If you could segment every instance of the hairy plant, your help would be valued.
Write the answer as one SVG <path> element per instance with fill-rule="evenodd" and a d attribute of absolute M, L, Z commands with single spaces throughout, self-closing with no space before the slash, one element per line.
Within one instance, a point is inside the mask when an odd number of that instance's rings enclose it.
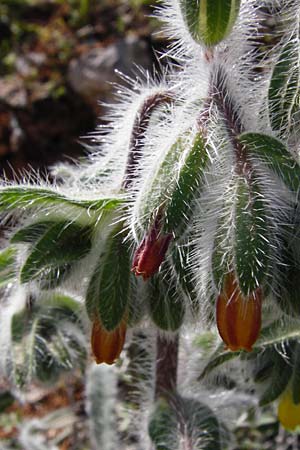
<path fill-rule="evenodd" d="M 23 330 L 35 349 L 34 332 L 38 329 L 46 354 L 51 353 L 52 338 L 41 338 L 43 329 L 41 315 L 45 307 L 49 318 L 61 330 L 49 299 L 71 294 L 84 304 L 91 330 L 91 346 L 96 362 L 112 364 L 119 358 L 125 343 L 133 360 L 128 365 L 129 377 L 136 382 L 132 401 L 127 401 L 136 425 L 134 440 L 138 449 L 153 446 L 158 450 L 185 449 L 225 449 L 228 445 L 228 430 L 220 413 L 220 404 L 209 405 L 209 395 L 199 388 L 200 381 L 225 362 L 246 365 L 254 384 L 263 377 L 265 389 L 260 396 L 261 405 L 279 399 L 279 419 L 286 428 L 294 429 L 300 425 L 299 333 L 300 289 L 299 189 L 300 185 L 299 142 L 299 28 L 300 0 L 264 0 L 164 0 L 158 12 L 172 41 L 167 54 L 169 62 L 163 74 L 152 79 L 147 73 L 145 81 L 127 80 L 129 86 L 120 90 L 121 102 L 112 108 L 107 127 L 94 134 L 95 145 L 86 160 L 77 166 L 61 165 L 53 169 L 54 184 L 28 178 L 19 184 L 3 181 L 0 190 L 0 209 L 5 223 L 16 223 L 7 238 L 7 246 L 0 256 L 0 283 L 9 285 L 5 292 L 8 315 L 16 301 L 16 285 L 20 284 L 27 297 L 34 293 L 34 305 Z M 89 380 L 89 409 L 93 417 L 92 434 L 102 448 L 112 448 L 112 442 L 103 442 L 111 432 L 104 427 L 113 427 L 113 409 L 110 402 L 111 419 L 102 420 L 104 406 L 92 397 L 118 392 L 106 379 L 109 373 L 93 370 Z M 179 344 L 192 326 L 196 332 L 209 328 L 223 340 L 196 377 L 189 375 L 189 352 L 180 351 Z M 31 354 L 25 378 L 34 372 L 39 378 L 43 370 Z M 230 378 L 203 386 L 225 389 L 233 375 L 229 371 Z M 13 314 L 11 331 L 24 321 L 22 313 Z M 101 378 L 98 390 L 91 387 L 96 374 Z M 267 26 L 271 18 L 277 29 Z M 283 357 L 279 347 L 288 349 Z M 140 421 L 137 411 L 145 418 Z"/>

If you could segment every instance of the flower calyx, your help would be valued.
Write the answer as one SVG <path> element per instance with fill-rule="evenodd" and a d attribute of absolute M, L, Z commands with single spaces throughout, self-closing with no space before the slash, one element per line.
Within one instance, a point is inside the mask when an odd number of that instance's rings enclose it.
<path fill-rule="evenodd" d="M 99 319 L 96 318 L 93 322 L 91 338 L 91 344 L 92 350 L 95 360 L 97 364 L 105 363 L 110 365 L 114 363 L 119 357 L 124 345 L 125 341 L 127 324 L 123 319 L 118 326 L 112 331 L 107 331 L 101 323 Z"/>
<path fill-rule="evenodd" d="M 233 351 L 245 350 L 250 352 L 260 333 L 261 323 L 262 291 L 260 287 L 247 296 L 243 295 L 233 272 L 229 272 L 225 277 L 223 287 L 217 299 L 216 313 L 218 330 L 221 337 L 229 350 Z"/>

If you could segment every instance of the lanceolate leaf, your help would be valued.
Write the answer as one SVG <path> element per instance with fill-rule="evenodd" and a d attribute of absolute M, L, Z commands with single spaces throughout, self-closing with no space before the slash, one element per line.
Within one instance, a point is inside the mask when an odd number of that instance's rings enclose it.
<path fill-rule="evenodd" d="M 262 161 L 272 171 L 294 192 L 297 193 L 300 187 L 300 167 L 299 162 L 295 159 L 282 142 L 275 138 L 267 135 L 256 133 L 244 133 L 239 138 L 240 142 L 244 145 L 248 154 L 256 157 Z"/>
<path fill-rule="evenodd" d="M 83 332 L 83 325 L 80 320 L 80 308 L 78 302 L 69 297 L 62 295 L 51 297 L 40 298 L 31 309 L 25 309 L 14 315 L 11 322 L 12 338 L 12 354 L 14 370 L 15 382 L 21 386 L 35 378 L 45 382 L 54 381 L 61 372 L 79 367 L 83 364 L 86 355 Z"/>
<path fill-rule="evenodd" d="M 190 443 L 193 450 L 221 450 L 222 446 L 221 431 L 222 427 L 212 410 L 206 405 L 194 399 L 178 397 L 176 406 L 179 422 L 181 421 L 182 439 L 186 444 L 186 448 Z"/>
<path fill-rule="evenodd" d="M 86 307 L 89 315 L 93 320 L 96 314 L 107 331 L 113 331 L 120 323 L 125 313 L 128 302 L 129 289 L 130 285 L 130 257 L 128 245 L 124 240 L 124 235 L 121 231 L 120 225 L 117 225 L 106 239 L 103 250 L 100 256 L 89 284 L 86 296 Z"/>
<path fill-rule="evenodd" d="M 254 290 L 260 286 L 267 274 L 269 251 L 270 246 L 269 239 L 267 212 L 255 178 L 255 174 L 253 172 L 250 180 L 243 177 L 237 178 L 234 195 L 232 193 L 232 204 L 224 206 L 224 213 L 220 220 L 216 230 L 214 248 L 212 258 L 212 266 L 213 274 L 217 288 L 220 292 L 222 288 L 224 277 L 229 272 L 234 271 L 238 281 L 240 290 L 244 296 L 249 296 Z"/>
<path fill-rule="evenodd" d="M 235 211 L 235 246 L 234 250 L 235 256 L 235 268 L 240 288 L 243 294 L 247 296 L 262 284 L 262 282 L 266 275 L 269 255 L 269 234 L 265 206 L 254 180 L 252 186 L 245 180 L 241 178 L 237 190 L 237 201 Z"/>
<path fill-rule="evenodd" d="M 91 247 L 91 240 L 92 230 L 90 227 L 82 226 L 76 223 L 61 222 L 57 222 L 39 239 L 33 247 L 21 270 L 20 276 L 22 284 L 43 275 L 43 273 L 53 269 L 75 261 L 85 256 L 89 251 Z"/>
<path fill-rule="evenodd" d="M 167 277 L 166 274 L 163 279 L 156 277 L 153 279 L 149 288 L 149 300 L 150 314 L 153 321 L 160 329 L 168 331 L 175 331 L 182 325 L 185 312 L 185 307 L 183 301 L 183 293 L 177 283 L 169 273 Z"/>
<path fill-rule="evenodd" d="M 191 140 L 188 134 L 179 138 L 170 148 L 165 155 L 158 168 L 148 182 L 142 197 L 141 205 L 141 216 L 147 229 L 159 211 L 160 216 L 162 216 L 164 233 L 181 233 L 184 225 L 188 220 L 190 213 L 191 204 L 198 190 L 202 180 L 205 169 L 208 163 L 208 155 L 204 139 L 199 133 Z"/>
<path fill-rule="evenodd" d="M 43 220 L 45 221 L 40 221 L 21 228 L 11 237 L 10 242 L 13 243 L 33 243 L 37 241 L 47 230 L 53 226 L 56 222 L 48 220 Z"/>
<path fill-rule="evenodd" d="M 154 410 L 150 418 L 148 429 L 150 437 L 154 445 L 155 450 L 178 450 L 178 442 L 179 438 L 178 433 L 178 421 L 175 410 L 173 409 L 165 399 L 161 398 L 157 402 Z"/>
<path fill-rule="evenodd" d="M 189 30 L 193 38 L 197 41 L 207 46 L 211 46 L 215 45 L 225 38 L 230 32 L 233 26 L 239 11 L 240 4 L 240 0 L 180 0 L 180 4 L 183 16 Z"/>
<path fill-rule="evenodd" d="M 200 380 L 206 376 L 216 368 L 225 363 L 242 355 L 247 358 L 267 348 L 274 348 L 275 345 L 291 340 L 300 338 L 300 328 L 299 323 L 295 322 L 284 325 L 281 321 L 276 321 L 262 330 L 259 338 L 253 348 L 253 352 L 249 355 L 244 352 L 232 352 L 224 349 L 224 344 L 221 344 L 210 358 L 208 362 L 202 371 L 198 379 Z"/>
<path fill-rule="evenodd" d="M 193 309 L 197 309 L 197 298 L 195 281 L 193 275 L 191 268 L 190 256 L 192 249 L 191 244 L 187 243 L 180 246 L 174 246 L 172 254 L 172 260 L 174 264 L 175 271 L 178 276 L 178 280 L 181 287 L 190 300 L 191 300 Z"/>
<path fill-rule="evenodd" d="M 15 248 L 13 247 L 9 247 L 4 250 L 0 252 L 0 287 L 2 287 L 6 285 L 13 280 L 16 276 L 17 252 Z"/>
<path fill-rule="evenodd" d="M 109 197 L 89 200 L 72 199 L 53 190 L 31 186 L 15 186 L 11 187 L 4 187 L 0 188 L 0 212 L 6 212 L 18 209 L 24 210 L 39 206 L 69 205 L 97 211 L 102 210 L 108 210 L 113 209 L 122 204 L 123 200 L 120 197 L 110 198 Z"/>
<path fill-rule="evenodd" d="M 203 174 L 208 162 L 208 155 L 204 139 L 199 132 L 196 136 L 189 151 L 187 151 L 182 155 L 183 159 L 180 163 L 180 169 L 178 173 L 175 186 L 170 198 L 169 203 L 166 208 L 165 232 L 171 232 L 181 225 L 181 223 L 187 221 L 190 213 L 191 204 L 202 180 Z"/>
<path fill-rule="evenodd" d="M 267 404 L 277 399 L 282 393 L 285 389 L 289 382 L 292 374 L 292 368 L 290 364 L 278 353 L 274 353 L 273 368 L 272 373 L 269 379 L 269 384 L 267 388 L 263 394 L 260 399 L 260 405 L 262 406 Z"/>
<path fill-rule="evenodd" d="M 299 77 L 300 73 L 299 68 L 299 44 L 298 39 L 293 39 L 284 45 L 274 68 L 271 80 L 268 94 L 269 106 L 269 116 L 273 130 L 277 131 L 283 134 L 289 130 L 293 124 L 292 123 L 292 114 L 296 104 L 299 87 Z"/>

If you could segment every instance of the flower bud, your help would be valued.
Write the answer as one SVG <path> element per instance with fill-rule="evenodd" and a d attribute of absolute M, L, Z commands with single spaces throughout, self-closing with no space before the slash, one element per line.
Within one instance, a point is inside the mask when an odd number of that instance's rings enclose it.
<path fill-rule="evenodd" d="M 261 288 L 258 288 L 247 297 L 243 295 L 235 278 L 232 272 L 225 276 L 223 288 L 217 299 L 217 325 L 221 337 L 229 349 L 233 351 L 243 350 L 252 351 L 252 347 L 258 337 L 261 326 L 261 313 L 262 295 Z"/>
<path fill-rule="evenodd" d="M 210 47 L 215 45 L 222 41 L 231 31 L 239 12 L 240 4 L 240 0 L 179 0 L 182 13 L 184 20 L 191 35 L 195 41 Z"/>
<path fill-rule="evenodd" d="M 132 267 L 132 271 L 137 276 L 142 276 L 144 280 L 145 280 L 153 275 L 158 271 L 160 266 L 163 261 L 172 237 L 171 234 L 161 234 L 160 225 L 160 218 L 157 216 L 154 223 L 142 241 L 135 253 Z"/>
<path fill-rule="evenodd" d="M 92 330 L 91 341 L 92 351 L 95 358 L 96 363 L 99 364 L 104 363 L 109 364 L 113 364 L 119 357 L 124 345 L 126 333 L 126 323 L 124 320 L 112 331 L 107 331 L 98 319 L 94 319 Z"/>
<path fill-rule="evenodd" d="M 281 424 L 285 429 L 294 431 L 298 427 L 300 427 L 300 403 L 296 404 L 293 398 L 292 390 L 289 386 L 281 396 L 278 407 L 278 418 Z"/>

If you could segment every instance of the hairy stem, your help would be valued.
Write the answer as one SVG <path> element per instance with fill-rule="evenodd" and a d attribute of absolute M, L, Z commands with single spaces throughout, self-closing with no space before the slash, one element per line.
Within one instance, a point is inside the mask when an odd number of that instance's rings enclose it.
<path fill-rule="evenodd" d="M 135 177 L 135 172 L 139 161 L 141 157 L 141 153 L 144 143 L 144 138 L 145 132 L 149 124 L 151 116 L 156 108 L 165 103 L 169 103 L 173 101 L 172 95 L 168 91 L 157 92 L 146 98 L 139 110 L 137 114 L 133 125 L 129 147 L 127 163 L 122 185 L 124 189 L 129 188 Z"/>
<path fill-rule="evenodd" d="M 176 389 L 177 379 L 178 354 L 179 342 L 179 334 L 172 340 L 166 338 L 158 334 L 157 339 L 156 371 L 156 375 L 155 398 L 163 396 L 168 398 L 170 394 Z"/>

